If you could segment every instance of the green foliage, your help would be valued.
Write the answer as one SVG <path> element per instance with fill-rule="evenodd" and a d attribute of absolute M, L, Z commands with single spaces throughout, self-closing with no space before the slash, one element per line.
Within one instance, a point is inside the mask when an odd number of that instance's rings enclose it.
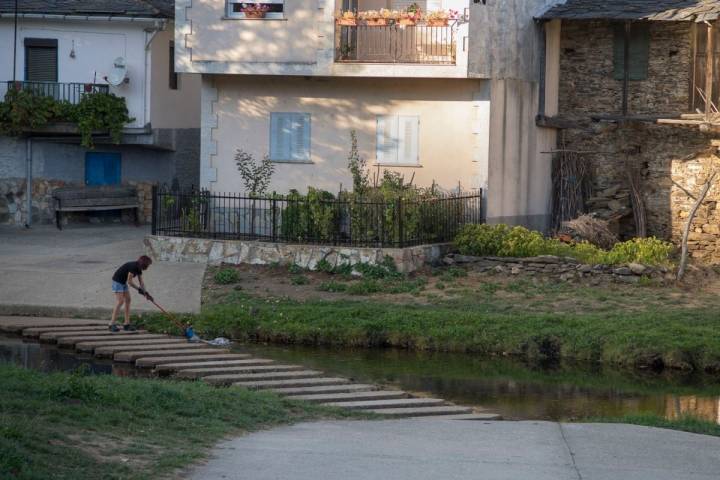
<path fill-rule="evenodd" d="M 587 242 L 565 244 L 556 239 L 546 238 L 539 232 L 529 230 L 523 227 L 511 227 L 500 225 L 465 225 L 456 237 L 455 244 L 461 253 L 469 255 L 485 256 L 528 257 L 542 255 L 552 255 L 572 257 L 584 263 L 614 265 L 634 262 L 650 265 L 665 265 L 670 263 L 670 256 L 674 249 L 672 244 L 653 238 L 638 238 L 616 244 L 609 252 Z"/>
<path fill-rule="evenodd" d="M 239 274 L 237 270 L 233 268 L 223 268 L 214 275 L 214 279 L 215 283 L 224 285 L 231 284 L 239 282 L 240 278 Z"/>
<path fill-rule="evenodd" d="M 9 135 L 20 135 L 24 130 L 44 128 L 49 122 L 71 122 L 76 124 L 81 135 L 81 144 L 88 148 L 93 148 L 92 133 L 98 131 L 109 132 L 114 142 L 119 143 L 124 125 L 134 120 L 128 116 L 125 99 L 108 93 L 84 93 L 77 106 L 64 101 L 59 101 L 49 96 L 40 95 L 31 91 L 11 88 L 6 94 L 3 102 L 0 102 L 0 132 Z"/>
<path fill-rule="evenodd" d="M 354 270 L 360 273 L 364 277 L 372 279 L 398 278 L 402 278 L 403 274 L 399 272 L 392 257 L 386 255 L 380 264 L 358 263 L 353 266 Z"/>
<path fill-rule="evenodd" d="M 316 265 L 316 270 L 321 272 L 328 273 L 334 273 L 334 267 L 324 258 L 323 257 Z"/>
<path fill-rule="evenodd" d="M 355 130 L 350 131 L 351 146 L 348 158 L 348 167 L 353 179 L 353 191 L 358 194 L 363 194 L 368 190 L 370 185 L 369 174 L 367 167 L 367 163 L 365 159 L 359 155 L 357 143 L 357 135 Z"/>
<path fill-rule="evenodd" d="M 290 280 L 291 285 L 305 285 L 309 283 L 309 279 L 305 276 L 301 274 L 297 274 L 299 275 L 293 275 Z"/>
<path fill-rule="evenodd" d="M 252 154 L 248 153 L 241 149 L 237 149 L 235 157 L 235 161 L 245 187 L 245 191 L 251 196 L 260 196 L 267 192 L 275 168 L 274 164 L 270 161 L 267 155 L 259 162 L 256 161 Z"/>
<path fill-rule="evenodd" d="M 288 266 L 288 272 L 292 274 L 299 274 L 303 272 L 304 270 L 302 267 L 294 263 L 293 263 Z"/>
<path fill-rule="evenodd" d="M 307 195 L 301 195 L 295 190 L 291 190 L 287 197 L 288 203 L 282 215 L 282 223 L 281 227 L 282 233 L 285 238 L 301 242 L 311 241 L 316 242 L 329 242 L 333 240 L 336 234 L 336 222 L 339 211 L 336 207 L 335 198 L 330 192 L 309 187 Z"/>
<path fill-rule="evenodd" d="M 463 277 L 467 277 L 467 272 L 465 269 L 453 266 L 448 268 L 444 271 L 440 277 L 440 280 L 447 282 L 451 282 L 459 278 Z"/>
<path fill-rule="evenodd" d="M 323 282 L 318 286 L 318 290 L 323 291 L 336 293 L 339 292 L 344 292 L 347 290 L 348 284 L 344 283 L 334 280 Z"/>

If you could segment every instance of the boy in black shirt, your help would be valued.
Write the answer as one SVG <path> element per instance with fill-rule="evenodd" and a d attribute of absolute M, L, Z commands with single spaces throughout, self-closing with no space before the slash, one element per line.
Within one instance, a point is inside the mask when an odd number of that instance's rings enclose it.
<path fill-rule="evenodd" d="M 130 324 L 130 306 L 131 300 L 129 292 L 128 285 L 136 289 L 150 301 L 154 298 L 145 290 L 145 286 L 142 277 L 142 272 L 146 270 L 151 265 L 152 261 L 148 256 L 143 255 L 136 261 L 125 263 L 116 270 L 112 278 L 112 290 L 116 298 L 116 304 L 113 310 L 111 320 L 109 327 L 110 331 L 115 332 L 120 330 L 116 323 L 116 319 L 120 309 L 124 304 L 124 322 L 123 329 L 126 331 L 134 331 L 135 327 Z M 133 282 L 136 277 L 140 285 L 138 286 Z"/>

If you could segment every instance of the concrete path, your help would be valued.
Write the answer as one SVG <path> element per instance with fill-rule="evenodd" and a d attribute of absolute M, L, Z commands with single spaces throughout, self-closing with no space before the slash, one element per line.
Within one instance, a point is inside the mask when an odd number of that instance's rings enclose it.
<path fill-rule="evenodd" d="M 383 421 L 347 421 L 308 423 L 252 434 L 219 444 L 213 451 L 211 461 L 191 470 L 187 477 L 194 480 L 306 480 L 329 479 L 358 480 L 435 480 L 440 479 L 529 480 L 717 480 L 720 476 L 720 438 L 638 426 L 607 424 L 560 424 L 549 422 L 492 422 L 428 419 Z"/>
<path fill-rule="evenodd" d="M 125 261 L 133 260 L 144 253 L 143 240 L 150 228 L 121 225 L 81 226 L 71 225 L 61 231 L 51 226 L 36 226 L 29 230 L 15 227 L 0 226 L 0 314 L 24 313 L 40 314 L 64 312 L 70 317 L 79 309 L 107 313 L 114 301 L 110 288 L 112 272 Z M 201 282 L 205 271 L 205 264 L 157 262 L 145 273 L 145 283 L 160 304 L 175 312 L 198 312 L 200 308 Z M 135 294 L 133 309 L 149 311 L 156 308 Z"/>

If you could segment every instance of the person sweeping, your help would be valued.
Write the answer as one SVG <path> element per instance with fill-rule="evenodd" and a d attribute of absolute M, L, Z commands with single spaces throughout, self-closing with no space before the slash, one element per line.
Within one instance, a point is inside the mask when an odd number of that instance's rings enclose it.
<path fill-rule="evenodd" d="M 133 331 L 137 329 L 130 322 L 130 311 L 131 299 L 129 291 L 129 286 L 135 289 L 148 300 L 152 302 L 153 298 L 147 291 L 143 282 L 142 273 L 149 268 L 152 263 L 152 259 L 144 254 L 135 261 L 128 262 L 119 267 L 112 276 L 112 290 L 116 299 L 116 303 L 112 313 L 111 322 L 108 329 L 112 332 L 117 332 L 121 330 L 116 323 L 117 317 L 120 310 L 124 305 L 124 320 L 123 329 L 126 331 Z M 136 279 L 139 285 L 135 283 Z"/>

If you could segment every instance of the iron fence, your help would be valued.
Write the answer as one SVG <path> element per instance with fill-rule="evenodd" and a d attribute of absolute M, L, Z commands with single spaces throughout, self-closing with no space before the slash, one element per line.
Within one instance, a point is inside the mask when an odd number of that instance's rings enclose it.
<path fill-rule="evenodd" d="M 105 85 L 89 83 L 67 83 L 49 82 L 27 81 L 8 81 L 6 84 L 6 90 L 18 90 L 27 91 L 39 96 L 47 96 L 59 101 L 66 101 L 73 104 L 79 103 L 83 95 L 93 93 L 109 93 L 109 86 Z"/>
<path fill-rule="evenodd" d="M 430 26 L 426 25 L 404 26 L 395 24 L 382 26 L 359 25 L 351 26 L 336 26 L 336 62 L 379 63 L 438 64 L 456 64 L 456 26 Z"/>
<path fill-rule="evenodd" d="M 152 234 L 159 235 L 219 239 L 250 240 L 287 243 L 367 247 L 402 247 L 452 241 L 463 225 L 482 222 L 482 191 L 444 195 L 399 197 L 392 199 L 363 198 L 344 191 L 336 199 L 332 194 L 247 196 L 237 194 L 200 191 L 168 191 L 154 187 L 153 195 Z"/>

